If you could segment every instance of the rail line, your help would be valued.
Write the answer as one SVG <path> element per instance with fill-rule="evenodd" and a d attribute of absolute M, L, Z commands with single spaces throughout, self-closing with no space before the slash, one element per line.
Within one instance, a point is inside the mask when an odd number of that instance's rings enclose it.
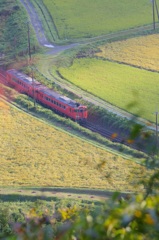
<path fill-rule="evenodd" d="M 123 144 L 129 147 L 139 151 L 145 152 L 143 147 L 139 146 L 137 142 L 135 144 L 134 142 L 128 143 L 129 138 L 126 135 L 122 137 L 118 134 L 117 134 L 114 132 L 110 130 L 102 128 L 102 127 L 95 125 L 97 124 L 92 123 L 89 121 L 82 121 L 84 122 L 80 122 L 80 125 L 92 131 L 93 132 L 97 133 L 111 141 L 114 142 L 118 143 Z"/>

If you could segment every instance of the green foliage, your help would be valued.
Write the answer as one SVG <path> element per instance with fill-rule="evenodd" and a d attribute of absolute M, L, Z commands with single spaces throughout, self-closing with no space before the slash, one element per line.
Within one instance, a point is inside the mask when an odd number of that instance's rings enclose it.
<path fill-rule="evenodd" d="M 69 213 L 66 215 L 70 218 L 72 218 L 74 213 L 78 210 L 86 209 L 92 212 L 92 214 L 96 214 L 96 207 L 90 201 L 82 200 L 65 199 L 61 199 L 57 197 L 42 197 L 43 199 L 46 198 L 46 200 L 41 200 L 41 197 L 38 196 L 14 195 L 1 194 L 0 201 L 0 239 L 3 239 L 3 237 L 9 237 L 6 239 L 9 239 L 16 234 L 20 237 L 20 235 L 24 236 L 28 239 L 38 239 L 39 234 L 43 234 L 43 239 L 55 239 L 52 238 L 57 230 L 59 225 L 64 221 L 62 216 L 66 216 L 64 209 L 68 209 Z M 97 202 L 99 206 L 97 209 L 101 207 L 104 203 Z"/>
<path fill-rule="evenodd" d="M 12 59 L 17 57 L 18 56 L 23 56 L 27 54 L 28 54 L 28 42 L 27 29 L 28 31 L 27 25 L 28 17 L 25 10 L 24 9 L 17 0 L 16 1 L 12 0 L 11 1 L 7 0 L 5 2 L 3 1 L 0 2 L 0 27 L 1 31 L 0 38 L 0 53 L 4 55 L 3 59 L 3 63 L 8 63 L 12 61 Z M 30 33 L 31 49 L 32 51 L 38 48 L 38 44 L 35 37 L 35 34 L 32 28 L 30 26 Z"/>
<path fill-rule="evenodd" d="M 90 240 L 94 239 L 99 240 L 125 240 L 129 239 L 136 240 L 144 239 L 149 240 L 151 239 L 158 240 L 159 236 L 159 232 L 158 228 L 159 220 L 158 210 L 159 206 L 159 197 L 156 195 L 146 197 L 141 194 L 134 196 L 128 195 L 124 197 L 121 196 L 117 192 L 111 198 L 97 208 L 92 206 L 91 208 L 68 204 L 60 207 L 51 211 L 48 209 L 42 210 L 44 203 L 42 202 L 36 202 L 35 208 L 31 208 L 25 217 L 23 214 L 23 219 L 16 213 L 8 214 L 8 209 L 4 208 L 0 208 L 1 224 L 1 231 L 3 231 L 3 236 L 7 236 L 9 234 L 17 239 L 21 239 L 54 240 L 68 240 L 72 239 L 85 240 Z M 12 223 L 9 227 L 8 223 L 12 218 Z M 37 209 L 41 207 L 41 212 Z M 19 222 L 21 218 L 22 222 Z M 5 239 L 11 239 L 6 237 Z"/>

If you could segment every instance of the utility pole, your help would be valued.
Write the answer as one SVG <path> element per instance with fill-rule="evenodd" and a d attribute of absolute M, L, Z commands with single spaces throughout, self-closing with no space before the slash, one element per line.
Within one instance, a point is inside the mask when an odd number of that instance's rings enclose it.
<path fill-rule="evenodd" d="M 28 32 L 27 30 L 28 34 L 28 50 L 29 60 L 31 63 L 31 54 L 30 41 L 30 32 L 29 21 L 27 22 Z"/>
<path fill-rule="evenodd" d="M 156 149 L 158 152 L 158 116 L 159 112 L 156 111 L 155 113 L 156 117 Z"/>
<path fill-rule="evenodd" d="M 30 36 L 30 32 L 29 21 L 27 21 L 28 32 L 27 30 L 28 34 L 28 48 L 29 62 L 30 68 L 31 66 L 32 81 L 33 94 L 34 108 L 34 110 L 36 106 L 35 93 L 35 89 L 34 78 L 33 69 L 31 65 L 32 56 L 31 55 L 31 49 Z"/>
<path fill-rule="evenodd" d="M 34 81 L 33 68 L 32 71 L 32 80 L 33 92 L 33 96 L 34 108 L 34 110 L 36 106 L 35 93 L 35 88 Z"/>
<path fill-rule="evenodd" d="M 153 20 L 153 28 L 155 31 L 155 0 L 151 0 L 152 2 L 152 6 Z"/>

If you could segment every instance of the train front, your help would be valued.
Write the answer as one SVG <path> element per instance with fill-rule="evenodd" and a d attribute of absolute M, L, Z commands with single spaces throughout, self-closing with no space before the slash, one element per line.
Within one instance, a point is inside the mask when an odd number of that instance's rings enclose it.
<path fill-rule="evenodd" d="M 88 114 L 87 106 L 81 105 L 79 105 L 76 109 L 76 121 L 83 121 L 87 120 Z"/>

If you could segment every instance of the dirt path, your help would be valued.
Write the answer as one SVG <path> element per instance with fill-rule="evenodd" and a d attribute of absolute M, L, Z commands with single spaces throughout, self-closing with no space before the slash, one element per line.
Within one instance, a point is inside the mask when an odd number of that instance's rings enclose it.
<path fill-rule="evenodd" d="M 1 197 L 6 196 L 8 197 L 13 195 L 22 196 L 25 198 L 27 198 L 31 199 L 32 197 L 35 198 L 45 199 L 46 200 L 52 197 L 62 198 L 75 199 L 87 200 L 94 201 L 103 201 L 109 198 L 111 198 L 114 192 L 101 190 L 92 189 L 85 189 L 65 188 L 57 188 L 59 187 L 53 188 L 46 188 L 48 187 L 40 188 L 36 188 L 32 187 L 28 188 L 18 187 L 20 188 L 0 188 L 0 195 Z M 120 192 L 119 197 L 126 197 L 130 195 L 132 193 L 121 193 Z"/>
<path fill-rule="evenodd" d="M 29 16 L 30 16 L 30 20 L 36 34 L 37 39 L 40 45 L 45 46 L 49 48 L 54 48 L 54 45 L 48 41 L 45 35 L 42 24 L 39 17 L 37 12 L 33 5 L 29 0 L 25 1 L 26 0 L 20 0 L 20 1 L 27 11 Z"/>

